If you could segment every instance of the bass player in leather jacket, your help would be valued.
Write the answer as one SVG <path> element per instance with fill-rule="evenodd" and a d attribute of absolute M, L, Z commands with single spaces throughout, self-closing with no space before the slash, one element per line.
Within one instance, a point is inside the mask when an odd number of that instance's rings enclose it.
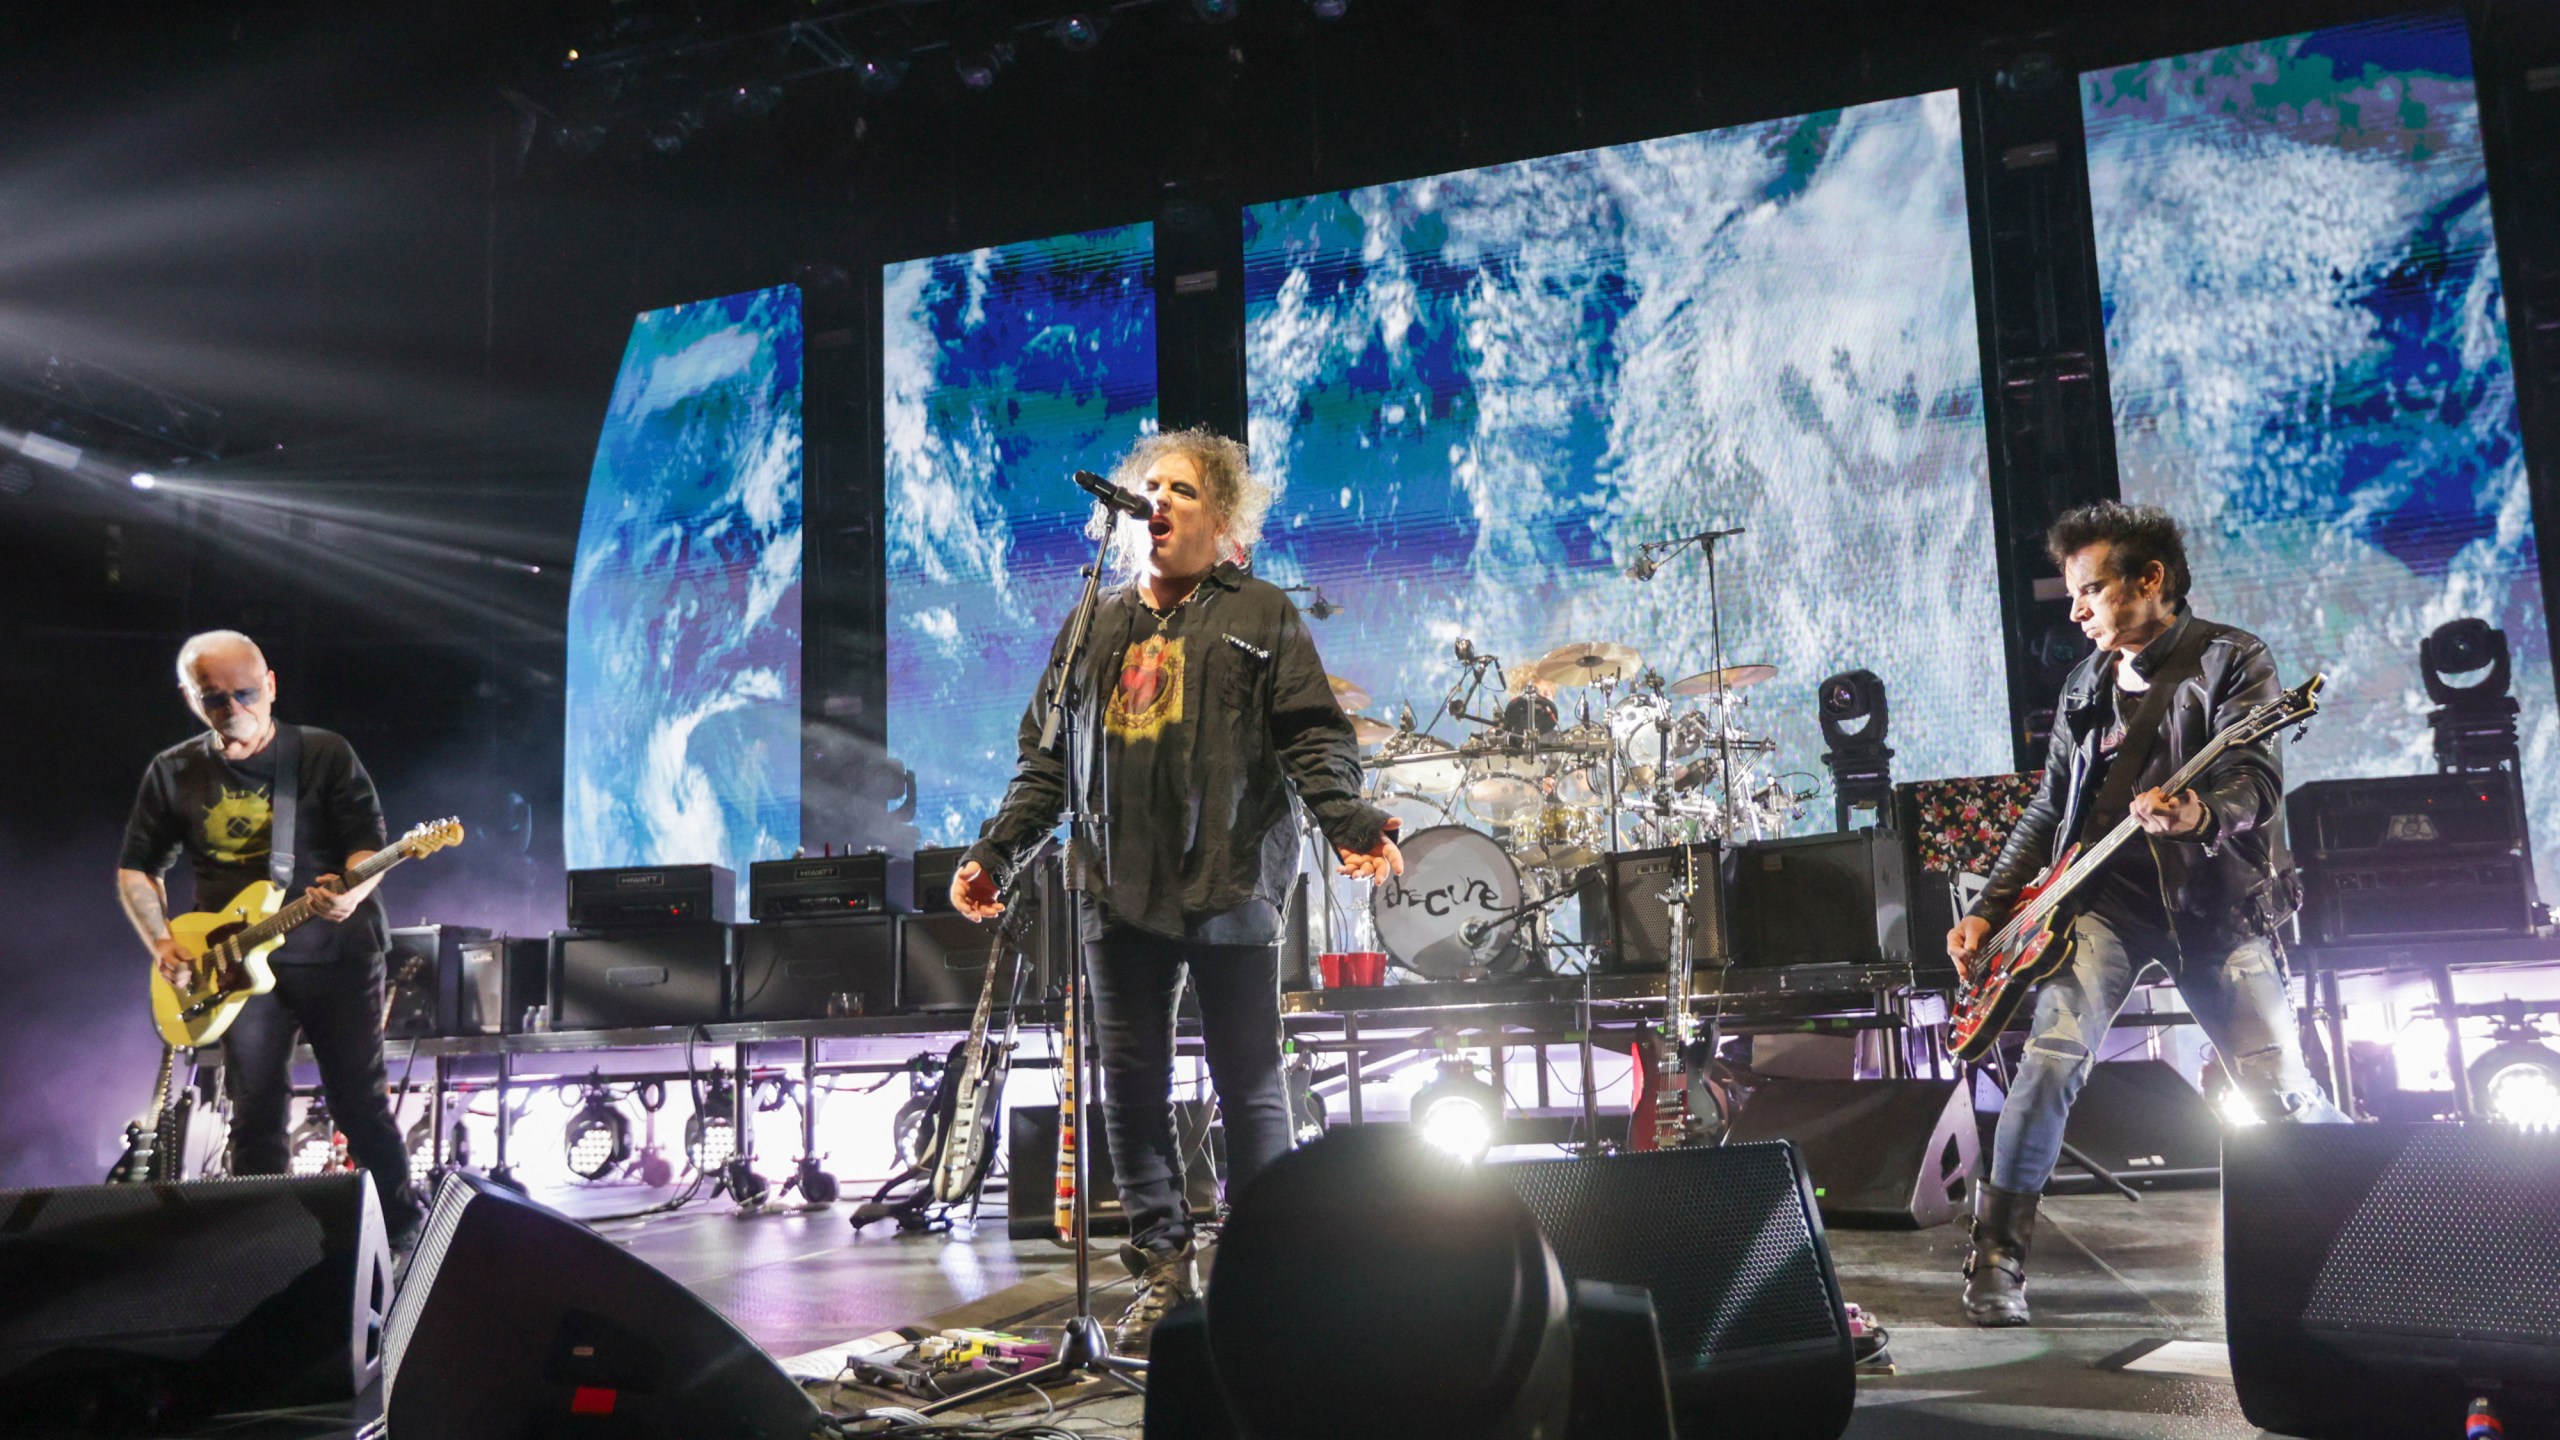
<path fill-rule="evenodd" d="M 2008 917 L 2024 887 L 2071 843 L 2095 839 L 2132 814 L 2144 843 L 2125 845 L 2075 896 L 2071 958 L 2040 988 L 2025 1050 L 1999 1119 L 1989 1177 L 1979 1188 L 1963 1306 L 1976 1325 L 2027 1324 L 2023 1269 L 2039 1198 L 2059 1157 L 2065 1123 L 2103 1038 L 2147 963 L 2162 964 L 2260 1119 L 2343 1122 L 2303 1062 L 2274 929 L 2283 859 L 2281 762 L 2272 737 L 2225 751 L 2192 787 L 2170 796 L 2158 788 L 2219 732 L 2280 693 L 2273 660 L 2257 636 L 2195 616 L 2188 608 L 2189 571 L 2178 523 L 2160 509 L 2105 502 L 2067 513 L 2047 531 L 2047 552 L 2063 571 L 2075 621 L 2098 647 L 2065 681 L 2043 780 L 1995 862 L 1988 888 L 1946 940 L 1951 958 L 1969 970 L 1987 934 Z M 2136 775 L 2107 784 L 2118 754 L 2130 754 Z M 2155 721 L 2144 706 L 2159 686 L 2171 687 Z"/>

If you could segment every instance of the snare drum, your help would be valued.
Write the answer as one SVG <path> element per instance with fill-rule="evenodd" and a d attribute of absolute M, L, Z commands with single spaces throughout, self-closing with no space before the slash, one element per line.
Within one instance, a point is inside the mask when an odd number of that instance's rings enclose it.
<path fill-rule="evenodd" d="M 1491 920 L 1520 905 L 1523 897 L 1517 866 L 1495 841 L 1480 832 L 1457 826 L 1439 826 L 1400 838 L 1406 873 L 1372 885 L 1370 909 L 1379 943 L 1401 964 L 1431 979 L 1465 978 L 1508 963 L 1518 953 L 1518 926 L 1505 926 L 1479 947 L 1468 947 L 1461 935 L 1467 923 Z"/>

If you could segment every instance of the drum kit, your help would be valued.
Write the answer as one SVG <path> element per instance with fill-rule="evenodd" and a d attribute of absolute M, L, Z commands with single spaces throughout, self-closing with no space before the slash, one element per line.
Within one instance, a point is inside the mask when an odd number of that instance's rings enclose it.
<path fill-rule="evenodd" d="M 1809 773 L 1781 771 L 1776 742 L 1750 734 L 1745 723 L 1750 690 L 1779 674 L 1768 664 L 1731 665 L 1667 682 L 1632 646 L 1600 641 L 1570 643 L 1508 670 L 1463 639 L 1456 648 L 1459 677 L 1440 713 L 1471 728 L 1454 743 L 1416 726 L 1409 710 L 1395 723 L 1369 715 L 1371 696 L 1351 680 L 1331 679 L 1365 754 L 1367 799 L 1397 819 L 1406 875 L 1372 887 L 1366 917 L 1377 942 L 1398 964 L 1429 979 L 1474 979 L 1509 972 L 1550 945 L 1549 913 L 1583 889 L 1606 852 L 1720 839 L 1731 843 L 1783 834 L 1815 792 Z M 1494 713 L 1476 714 L 1469 706 L 1499 682 L 1503 701 Z"/>

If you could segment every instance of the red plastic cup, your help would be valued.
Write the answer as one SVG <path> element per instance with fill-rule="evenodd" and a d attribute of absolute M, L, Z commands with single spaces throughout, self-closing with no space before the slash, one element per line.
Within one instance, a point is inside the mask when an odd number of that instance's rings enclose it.
<path fill-rule="evenodd" d="M 1319 969 L 1322 988 L 1329 990 L 1346 988 L 1349 983 L 1346 967 L 1347 955 L 1340 952 L 1326 952 L 1319 955 Z"/>
<path fill-rule="evenodd" d="M 1373 988 L 1383 985 L 1387 960 L 1386 953 L 1373 951 L 1347 952 L 1344 967 L 1348 985 L 1353 988 Z"/>

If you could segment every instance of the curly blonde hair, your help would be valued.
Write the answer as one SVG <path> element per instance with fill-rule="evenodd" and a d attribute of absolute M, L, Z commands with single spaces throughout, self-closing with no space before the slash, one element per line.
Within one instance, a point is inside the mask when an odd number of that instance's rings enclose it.
<path fill-rule="evenodd" d="M 1200 472 L 1205 498 L 1237 552 L 1219 559 L 1243 559 L 1262 538 L 1263 526 L 1274 499 L 1274 490 L 1251 472 L 1246 446 L 1203 425 L 1143 436 L 1116 465 L 1110 478 L 1117 487 L 1136 492 L 1149 469 L 1163 457 L 1179 454 L 1190 459 Z M 1133 568 L 1145 541 L 1145 531 L 1134 528 L 1118 557 L 1125 568 Z"/>

